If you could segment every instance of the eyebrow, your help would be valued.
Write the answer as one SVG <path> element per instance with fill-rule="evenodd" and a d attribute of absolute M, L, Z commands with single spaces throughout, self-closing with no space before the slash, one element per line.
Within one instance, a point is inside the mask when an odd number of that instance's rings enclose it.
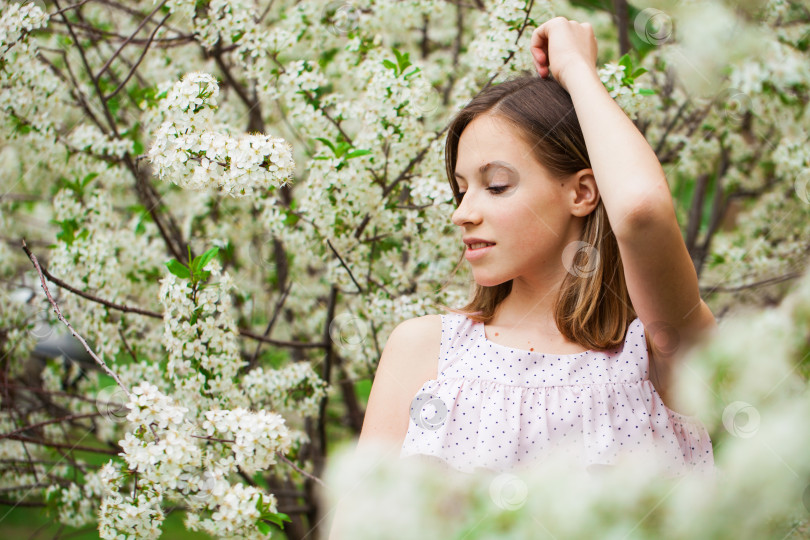
<path fill-rule="evenodd" d="M 504 167 L 516 172 L 513 166 L 503 161 L 497 160 L 492 161 L 481 166 L 478 170 L 482 176 L 492 165 L 496 165 Z M 467 180 L 464 176 L 457 172 L 453 175 L 462 179 Z"/>

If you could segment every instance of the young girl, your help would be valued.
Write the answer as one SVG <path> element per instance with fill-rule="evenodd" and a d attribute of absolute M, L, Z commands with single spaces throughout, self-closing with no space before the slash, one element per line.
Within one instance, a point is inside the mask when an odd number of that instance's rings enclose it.
<path fill-rule="evenodd" d="M 603 87 L 595 68 L 597 48 L 591 25 L 557 17 L 536 28 L 530 46 L 538 75 L 528 73 L 485 89 L 457 114 L 449 127 L 446 146 L 447 172 L 458 207 L 452 215 L 475 280 L 473 299 L 463 309 L 408 320 L 398 325 L 388 339 L 374 380 L 359 444 L 387 442 L 403 456 L 429 456 L 454 469 L 508 471 L 542 458 L 551 449 L 573 448 L 588 471 L 613 464 L 624 454 L 652 455 L 674 473 L 694 469 L 713 470 L 712 445 L 705 427 L 695 418 L 676 413 L 665 404 L 667 376 L 678 357 L 716 324 L 713 315 L 700 297 L 696 272 L 679 231 L 665 174 L 651 147 Z"/>

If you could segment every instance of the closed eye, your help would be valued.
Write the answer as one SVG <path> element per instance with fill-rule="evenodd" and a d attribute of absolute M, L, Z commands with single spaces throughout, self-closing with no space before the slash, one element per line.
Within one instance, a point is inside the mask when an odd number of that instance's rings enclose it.
<path fill-rule="evenodd" d="M 504 192 L 510 186 L 493 186 L 486 188 L 489 192 L 490 191 L 495 194 L 499 194 Z M 466 192 L 459 192 L 459 199 L 461 200 Z"/>

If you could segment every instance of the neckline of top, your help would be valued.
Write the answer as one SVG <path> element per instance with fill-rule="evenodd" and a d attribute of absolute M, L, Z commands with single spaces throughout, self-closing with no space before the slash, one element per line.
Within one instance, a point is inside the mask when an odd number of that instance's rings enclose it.
<path fill-rule="evenodd" d="M 485 324 L 482 322 L 474 322 L 473 326 L 476 328 L 483 342 L 493 347 L 499 348 L 525 354 L 548 357 L 567 358 L 572 358 L 581 356 L 587 353 L 600 353 L 597 350 L 591 349 L 577 353 L 567 354 L 546 353 L 534 351 L 503 345 L 492 341 L 487 338 L 485 330 Z"/>

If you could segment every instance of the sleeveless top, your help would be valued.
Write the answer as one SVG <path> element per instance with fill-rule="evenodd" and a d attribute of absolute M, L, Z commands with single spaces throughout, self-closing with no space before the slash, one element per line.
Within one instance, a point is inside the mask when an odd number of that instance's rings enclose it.
<path fill-rule="evenodd" d="M 665 405 L 648 377 L 648 359 L 643 325 L 637 317 L 628 327 L 622 347 L 611 351 L 589 351 L 568 355 L 546 354 L 504 346 L 487 340 L 483 323 L 476 323 L 462 314 L 441 314 L 442 333 L 437 378 L 426 381 L 411 401 L 409 426 L 399 457 L 420 455 L 462 472 L 471 472 L 479 468 L 503 472 L 530 464 L 564 444 L 565 451 L 588 471 L 616 463 L 618 457 L 636 452 L 662 462 L 667 475 L 677 476 L 693 470 L 715 473 L 712 446 L 707 430 L 696 417 L 679 414 Z"/>

